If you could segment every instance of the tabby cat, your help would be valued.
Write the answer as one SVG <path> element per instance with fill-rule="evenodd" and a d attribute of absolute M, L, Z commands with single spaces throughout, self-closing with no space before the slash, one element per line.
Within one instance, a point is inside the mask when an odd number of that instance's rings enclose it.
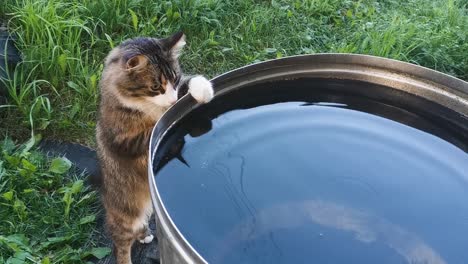
<path fill-rule="evenodd" d="M 138 240 L 142 243 L 151 243 L 153 236 L 148 227 L 148 220 L 153 211 L 150 196 L 147 172 L 148 150 L 150 134 L 154 125 L 164 112 L 182 96 L 188 92 L 199 104 L 209 102 L 213 97 L 213 91 L 211 83 L 203 76 L 184 76 L 179 65 L 178 57 L 185 43 L 185 35 L 180 32 L 170 37 L 162 39 L 150 38 L 138 38 L 127 40 L 110 52 L 105 60 L 104 68 L 100 84 L 100 101 L 96 135 L 102 176 L 102 199 L 106 214 L 106 224 L 113 242 L 115 256 L 118 264 L 131 264 L 131 247 L 134 241 Z"/>

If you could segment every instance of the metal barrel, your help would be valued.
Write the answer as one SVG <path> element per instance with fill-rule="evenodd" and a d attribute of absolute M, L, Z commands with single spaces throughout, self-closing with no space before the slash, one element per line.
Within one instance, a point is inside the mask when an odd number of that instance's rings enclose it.
<path fill-rule="evenodd" d="M 468 119 L 468 83 L 454 77 L 426 68 L 412 64 L 394 60 L 372 56 L 352 54 L 318 54 L 314 55 L 295 56 L 263 62 L 243 67 L 223 74 L 213 79 L 214 87 L 217 96 L 252 85 L 279 80 L 292 80 L 300 78 L 319 78 L 323 79 L 359 81 L 383 86 L 389 89 L 399 90 L 441 105 L 457 113 L 464 119 Z M 197 106 L 195 100 L 189 96 L 185 96 L 166 112 L 154 127 L 150 141 L 148 173 L 152 200 L 156 212 L 157 234 L 160 248 L 161 262 L 173 264 L 182 263 L 207 263 L 199 253 L 194 249 L 171 219 L 159 194 L 153 171 L 153 159 L 159 148 L 162 140 L 170 128 Z M 457 124 L 468 131 L 468 121 L 463 124 Z"/>

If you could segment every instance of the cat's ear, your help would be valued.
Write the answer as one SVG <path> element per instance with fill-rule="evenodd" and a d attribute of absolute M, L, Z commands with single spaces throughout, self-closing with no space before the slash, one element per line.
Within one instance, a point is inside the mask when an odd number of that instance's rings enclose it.
<path fill-rule="evenodd" d="M 127 60 L 126 66 L 126 70 L 129 71 L 139 71 L 145 68 L 148 64 L 148 59 L 146 56 L 142 55 L 136 55 Z"/>
<path fill-rule="evenodd" d="M 185 34 L 182 32 L 178 32 L 176 33 L 170 37 L 167 38 L 166 41 L 168 47 L 173 57 L 178 58 L 180 55 L 182 50 L 186 43 L 185 38 Z"/>

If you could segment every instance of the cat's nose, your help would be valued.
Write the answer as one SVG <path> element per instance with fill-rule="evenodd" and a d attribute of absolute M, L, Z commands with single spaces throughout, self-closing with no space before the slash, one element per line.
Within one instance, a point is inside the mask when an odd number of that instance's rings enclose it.
<path fill-rule="evenodd" d="M 177 97 L 172 97 L 169 99 L 169 103 L 172 105 L 173 103 L 174 105 L 177 100 Z"/>
<path fill-rule="evenodd" d="M 166 87 L 166 92 L 168 93 L 169 99 L 168 97 L 168 101 L 171 105 L 174 104 L 177 100 L 177 92 L 172 83 L 171 82 L 167 82 Z"/>
<path fill-rule="evenodd" d="M 168 100 L 171 105 L 175 103 L 177 100 L 177 94 L 174 90 L 173 92 L 171 92 Z"/>

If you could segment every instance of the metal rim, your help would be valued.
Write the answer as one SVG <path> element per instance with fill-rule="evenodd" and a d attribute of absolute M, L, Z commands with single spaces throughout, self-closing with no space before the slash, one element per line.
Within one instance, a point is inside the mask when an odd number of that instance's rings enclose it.
<path fill-rule="evenodd" d="M 306 77 L 355 80 L 387 86 L 389 88 L 401 90 L 438 103 L 445 107 L 455 111 L 468 119 L 468 82 L 464 81 L 443 73 L 420 66 L 395 60 L 367 55 L 349 54 L 316 54 L 294 56 L 257 63 L 236 69 L 223 74 L 212 79 L 216 95 L 220 95 L 241 87 L 267 81 L 291 79 Z M 149 146 L 148 171 L 152 200 L 155 208 L 157 223 L 179 254 L 188 263 L 208 263 L 192 246 L 176 226 L 161 199 L 153 173 L 153 158 L 168 130 L 184 116 L 198 106 L 190 96 L 186 95 L 182 98 L 165 113 L 157 123 L 152 132 Z"/>

